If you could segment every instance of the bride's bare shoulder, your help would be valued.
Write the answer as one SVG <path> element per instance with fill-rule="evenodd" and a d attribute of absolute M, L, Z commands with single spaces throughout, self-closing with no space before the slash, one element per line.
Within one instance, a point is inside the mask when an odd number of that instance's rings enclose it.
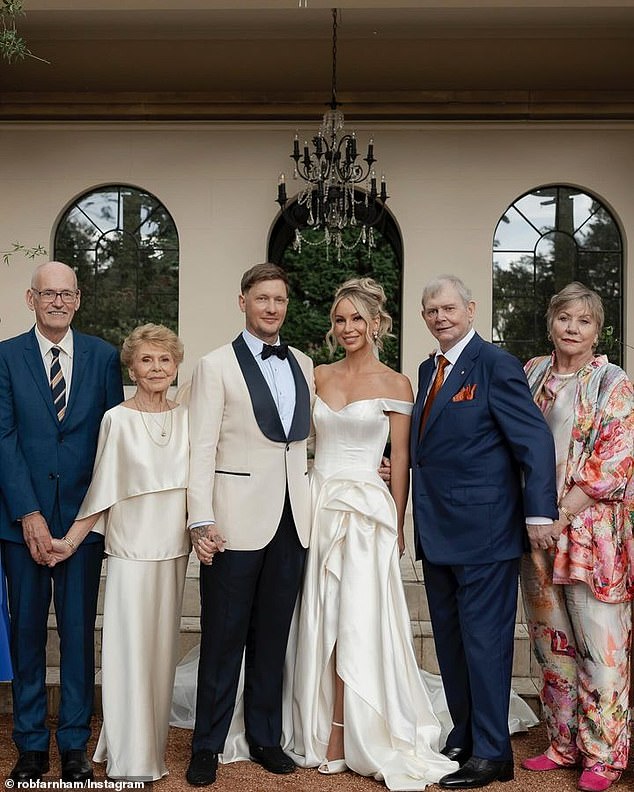
<path fill-rule="evenodd" d="M 386 397 L 397 400 L 413 402 L 413 390 L 409 378 L 405 375 L 386 366 L 382 372 L 382 376 Z"/>
<path fill-rule="evenodd" d="M 317 366 L 314 370 L 314 376 L 316 389 L 318 390 L 331 380 L 336 374 L 337 370 L 339 367 L 339 361 L 329 364 L 322 364 Z"/>

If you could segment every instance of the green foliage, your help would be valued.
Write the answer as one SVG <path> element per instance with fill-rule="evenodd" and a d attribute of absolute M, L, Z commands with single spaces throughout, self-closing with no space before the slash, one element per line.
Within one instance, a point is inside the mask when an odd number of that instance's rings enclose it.
<path fill-rule="evenodd" d="M 19 243 L 14 242 L 10 251 L 0 251 L 2 257 L 3 263 L 8 266 L 13 255 L 19 253 L 32 261 L 38 256 L 42 255 L 47 256 L 47 251 L 43 246 L 38 244 L 36 247 L 27 247 Z"/>
<path fill-rule="evenodd" d="M 380 233 L 375 232 L 377 245 L 370 255 L 362 244 L 351 250 L 342 249 L 340 258 L 332 248 L 328 254 L 323 246 L 313 246 L 320 234 L 304 229 L 302 234 L 309 244 L 302 244 L 301 253 L 288 246 L 280 263 L 288 273 L 290 289 L 289 309 L 284 328 L 284 337 L 308 354 L 316 364 L 331 362 L 330 353 L 325 343 L 325 336 L 330 327 L 329 313 L 336 288 L 348 278 L 366 276 L 371 277 L 381 284 L 386 292 L 387 308 L 393 320 L 393 337 L 385 339 L 381 360 L 396 370 L 400 370 L 400 347 L 401 279 L 400 266 L 392 247 Z M 344 229 L 344 243 L 350 246 L 359 233 L 353 229 Z M 343 356 L 342 350 L 337 350 L 335 359 Z"/>
<path fill-rule="evenodd" d="M 154 196 L 130 187 L 104 187 L 84 196 L 67 212 L 59 224 L 55 242 L 55 256 L 75 269 L 82 292 L 81 308 L 74 322 L 78 330 L 101 337 L 120 349 L 123 340 L 136 326 L 149 322 L 163 324 L 178 333 L 178 290 L 179 246 L 176 228 L 167 210 Z"/>
<path fill-rule="evenodd" d="M 16 19 L 20 16 L 24 16 L 23 3 L 19 0 L 1 0 L 0 11 L 0 56 L 10 63 L 29 57 L 47 63 L 49 62 L 33 54 L 28 47 L 25 40 L 19 35 L 16 25 Z"/>
<path fill-rule="evenodd" d="M 591 202 L 587 219 L 579 229 L 574 227 L 573 214 L 569 209 L 570 196 L 578 195 L 579 191 L 567 187 L 535 192 L 538 197 L 546 197 L 546 193 L 553 192 L 558 202 L 557 226 L 544 230 L 534 252 L 495 250 L 493 271 L 493 339 L 523 362 L 536 355 L 548 354 L 553 348 L 548 336 L 545 315 L 552 296 L 573 280 L 580 281 L 598 293 L 603 301 L 606 325 L 599 340 L 598 353 L 607 355 L 611 361 L 620 365 L 623 358 L 622 321 L 622 253 L 618 228 L 609 213 L 596 201 Z"/>

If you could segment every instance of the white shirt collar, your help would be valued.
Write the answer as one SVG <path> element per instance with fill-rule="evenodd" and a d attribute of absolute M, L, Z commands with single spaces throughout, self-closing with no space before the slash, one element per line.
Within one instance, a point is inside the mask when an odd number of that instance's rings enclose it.
<path fill-rule="evenodd" d="M 435 362 L 437 365 L 437 360 L 440 355 L 443 355 L 453 367 L 457 361 L 459 357 L 475 334 L 475 331 L 472 327 L 464 337 L 446 352 L 439 350 L 435 353 Z"/>
<path fill-rule="evenodd" d="M 242 333 L 243 337 L 254 357 L 261 354 L 263 349 L 264 342 L 252 334 L 245 328 Z M 274 344 L 275 345 L 279 345 L 279 336 Z"/>
<path fill-rule="evenodd" d="M 68 355 L 72 360 L 74 347 L 72 329 L 68 328 L 67 332 L 60 342 L 55 343 L 46 338 L 41 332 L 35 324 L 35 333 L 43 360 L 50 351 L 52 347 L 58 347 Z"/>

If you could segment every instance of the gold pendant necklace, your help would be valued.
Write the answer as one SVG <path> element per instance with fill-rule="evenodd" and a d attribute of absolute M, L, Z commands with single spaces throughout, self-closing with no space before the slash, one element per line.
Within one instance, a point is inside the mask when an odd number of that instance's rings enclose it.
<path fill-rule="evenodd" d="M 168 408 L 166 411 L 162 411 L 164 415 L 162 423 L 153 417 L 153 413 L 144 411 L 135 395 L 133 399 L 139 413 L 140 413 L 142 421 L 148 435 L 153 443 L 160 447 L 164 447 L 168 445 L 171 439 L 173 428 L 173 420 L 172 409 Z M 145 412 L 148 414 L 152 422 L 158 429 L 161 440 L 157 440 L 152 433 L 151 428 L 146 421 Z M 169 420 L 169 429 L 166 428 Z"/>

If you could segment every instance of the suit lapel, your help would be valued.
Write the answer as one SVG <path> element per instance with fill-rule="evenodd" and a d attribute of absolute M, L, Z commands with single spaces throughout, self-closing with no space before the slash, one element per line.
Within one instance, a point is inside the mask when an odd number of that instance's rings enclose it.
<path fill-rule="evenodd" d="M 247 386 L 257 424 L 264 435 L 269 439 L 275 442 L 286 442 L 287 438 L 276 406 L 268 386 L 257 364 L 241 333 L 232 343 L 233 349 Z"/>
<path fill-rule="evenodd" d="M 288 437 L 288 441 L 305 440 L 308 436 L 310 432 L 310 395 L 309 388 L 302 370 L 291 351 L 289 349 L 288 359 L 295 382 L 296 396 L 295 408 L 293 418 Z"/>
<path fill-rule="evenodd" d="M 423 437 L 430 429 L 446 405 L 461 388 L 473 369 L 483 341 L 476 333 L 460 355 L 437 395 L 432 405 L 424 428 Z"/>
<path fill-rule="evenodd" d="M 84 342 L 84 335 L 73 330 L 73 360 L 71 384 L 70 393 L 65 414 L 61 423 L 63 424 L 71 412 L 81 392 L 81 385 L 86 369 L 88 350 Z"/>
<path fill-rule="evenodd" d="M 54 406 L 50 384 L 35 333 L 33 328 L 29 334 L 27 341 L 24 348 L 24 356 L 26 364 L 45 403 L 56 423 L 58 422 L 57 415 Z"/>
<path fill-rule="evenodd" d="M 431 357 L 422 363 L 419 369 L 418 388 L 417 396 L 412 416 L 411 429 L 412 442 L 411 455 L 413 459 L 415 450 L 419 442 L 419 429 L 424 407 L 425 397 L 431 381 L 434 371 L 433 357 Z"/>

